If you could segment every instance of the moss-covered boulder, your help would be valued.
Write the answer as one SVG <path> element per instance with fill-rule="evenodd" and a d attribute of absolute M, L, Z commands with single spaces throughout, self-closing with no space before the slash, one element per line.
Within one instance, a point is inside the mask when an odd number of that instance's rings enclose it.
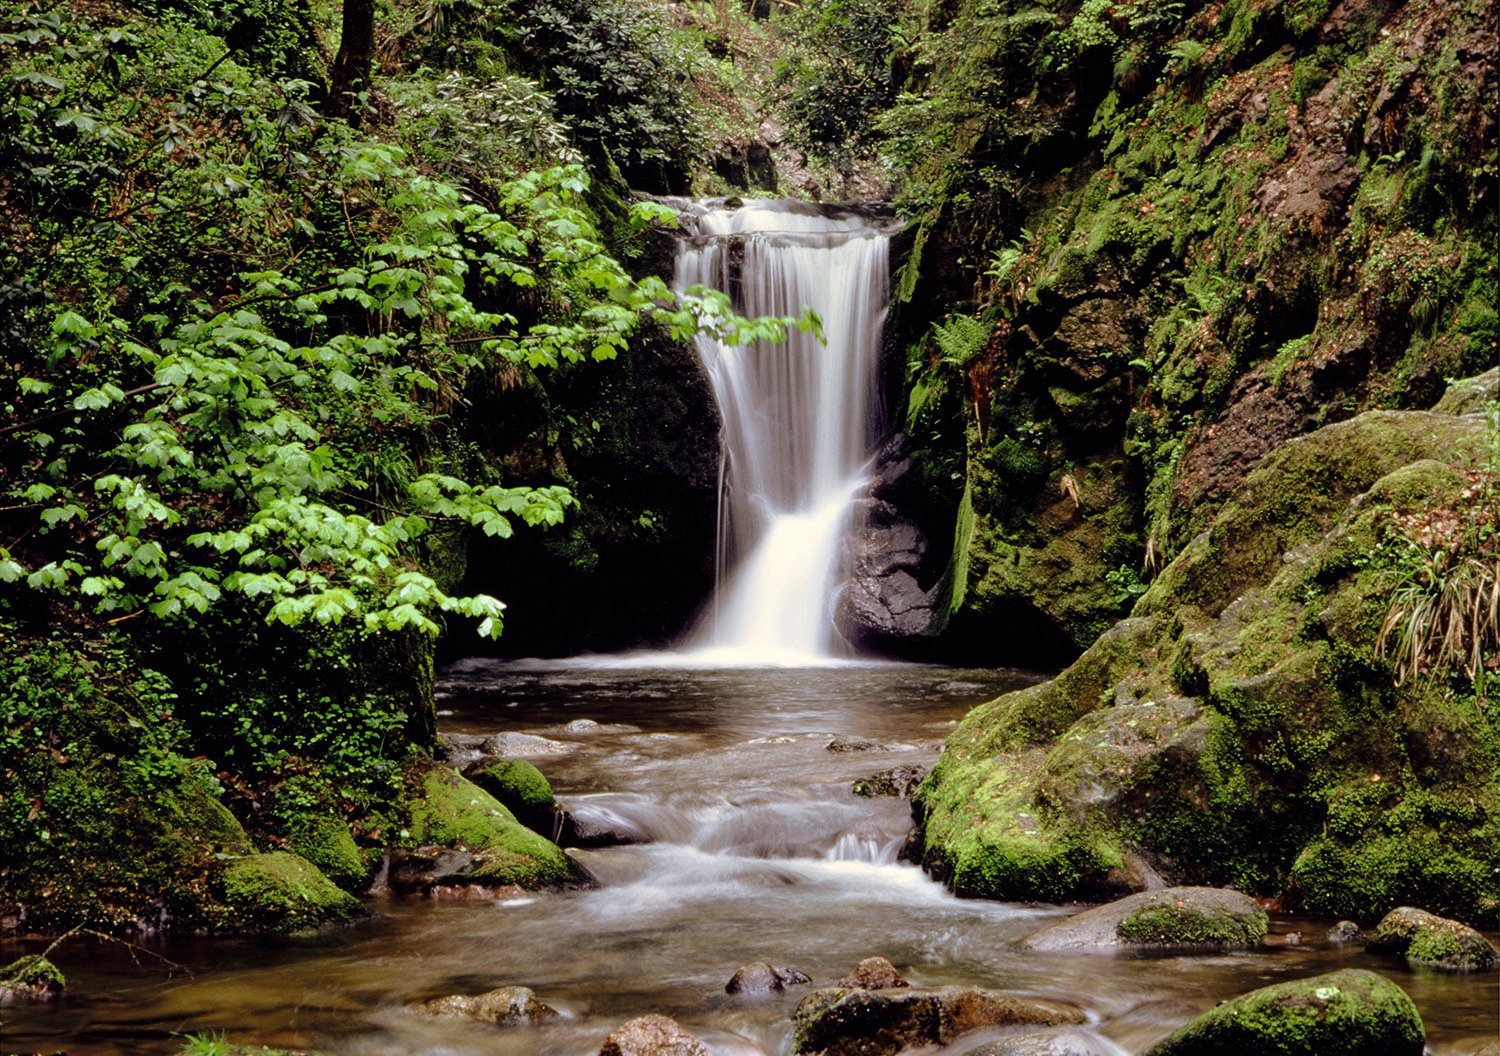
<path fill-rule="evenodd" d="M 1149 1051 L 1148 1056 L 1322 1056 L 1422 1056 L 1426 1034 L 1416 1006 L 1401 988 L 1379 974 L 1363 970 L 1345 970 L 1254 990 L 1222 1004 L 1194 1020 Z"/>
<path fill-rule="evenodd" d="M 1500 923 L 1500 734 L 1478 694 L 1431 679 L 1395 680 L 1391 662 L 1375 655 L 1402 554 L 1397 518 L 1461 502 L 1487 452 L 1483 420 L 1423 412 L 1372 412 L 1299 438 L 1272 453 L 1228 499 L 1208 527 L 1165 568 L 1133 611 L 1052 681 L 1001 696 L 966 715 L 917 793 L 923 865 L 962 894 L 1018 900 L 1101 899 L 1149 887 L 1152 871 L 1170 884 L 1229 886 L 1321 914 L 1372 920 L 1403 902 L 1417 901 L 1472 922 Z"/>
<path fill-rule="evenodd" d="M 65 989 L 66 979 L 62 972 L 43 955 L 25 955 L 0 968 L 0 1007 L 17 1004 L 50 1002 L 61 996 Z"/>
<path fill-rule="evenodd" d="M 1055 1026 L 1084 1023 L 1085 1017 L 1080 1009 L 1060 1002 L 1040 1000 L 997 991 L 965 987 L 864 989 L 835 987 L 816 990 L 800 1003 L 794 1015 L 792 1052 L 800 1056 L 817 1053 L 829 1056 L 891 1056 L 908 1049 L 949 1044 L 968 1032 L 986 1028 L 1026 1025 Z"/>
<path fill-rule="evenodd" d="M 224 902 L 233 913 L 225 926 L 230 930 L 253 929 L 280 932 L 298 931 L 351 920 L 363 911 L 360 902 L 337 886 L 312 863 L 291 852 L 277 851 L 246 856 L 227 864 L 218 879 L 218 885 Z"/>
<path fill-rule="evenodd" d="M 517 885 L 529 889 L 553 887 L 577 881 L 582 875 L 559 846 L 525 827 L 500 801 L 450 768 L 432 765 L 416 775 L 419 790 L 411 806 L 410 838 L 416 845 L 444 845 L 468 852 L 471 861 L 437 882 L 491 886 Z"/>
<path fill-rule="evenodd" d="M 1495 948 L 1483 935 L 1460 922 L 1441 917 L 1413 907 L 1398 907 L 1382 918 L 1369 945 L 1370 950 L 1404 955 L 1409 962 L 1426 967 L 1450 971 L 1482 971 L 1494 969 L 1497 960 Z"/>
<path fill-rule="evenodd" d="M 1106 905 L 1089 909 L 1047 927 L 1021 941 L 1022 948 L 1040 951 L 1103 949 L 1118 947 L 1196 947 L 1214 949 L 1259 946 L 1270 926 L 1264 909 L 1252 899 L 1233 890 L 1201 887 L 1179 887 L 1142 892 Z"/>
<path fill-rule="evenodd" d="M 555 797 L 549 781 L 533 763 L 525 760 L 487 756 L 472 763 L 464 769 L 465 776 L 476 785 L 491 795 L 514 814 L 521 822 L 536 831 L 551 836 L 557 826 Z"/>
<path fill-rule="evenodd" d="M 340 887 L 349 891 L 359 891 L 367 886 L 371 873 L 370 861 L 357 845 L 347 823 L 332 815 L 311 815 L 299 818 L 288 826 L 287 847 L 316 866 Z"/>

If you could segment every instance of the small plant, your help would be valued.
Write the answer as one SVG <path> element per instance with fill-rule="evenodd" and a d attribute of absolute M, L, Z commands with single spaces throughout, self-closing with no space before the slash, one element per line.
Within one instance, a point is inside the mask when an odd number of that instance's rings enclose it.
<path fill-rule="evenodd" d="M 1500 669 L 1500 475 L 1494 466 L 1470 476 L 1470 485 L 1452 505 L 1396 518 L 1397 578 L 1377 641 L 1376 656 L 1393 660 L 1397 685 L 1421 678 L 1449 674 L 1462 677 L 1483 694 L 1485 681 Z"/>
<path fill-rule="evenodd" d="M 1133 605 L 1136 599 L 1147 591 L 1149 585 L 1142 581 L 1137 571 L 1128 565 L 1123 564 L 1112 571 L 1105 574 L 1106 584 L 1113 590 L 1115 604 L 1122 607 Z"/>

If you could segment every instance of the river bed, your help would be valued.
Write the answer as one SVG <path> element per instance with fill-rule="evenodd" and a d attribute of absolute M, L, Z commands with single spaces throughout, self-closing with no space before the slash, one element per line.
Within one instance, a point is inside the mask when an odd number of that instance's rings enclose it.
<path fill-rule="evenodd" d="M 958 900 L 896 856 L 911 824 L 908 803 L 853 796 L 851 781 L 894 765 L 932 763 L 943 739 L 969 707 L 1032 680 L 1024 672 L 871 664 L 737 670 L 574 663 L 532 665 L 469 660 L 445 671 L 439 687 L 443 732 L 461 737 L 505 731 L 537 733 L 567 746 L 561 754 L 534 759 L 570 811 L 648 836 L 650 843 L 573 852 L 601 882 L 598 889 L 486 902 L 369 900 L 375 917 L 359 925 L 293 939 L 176 940 L 161 951 L 194 973 L 169 975 L 115 947 L 73 944 L 56 957 L 71 982 L 68 996 L 55 1007 L 0 1010 L 0 1052 L 175 1053 L 185 1033 L 216 1028 L 245 1043 L 313 1047 L 350 1056 L 591 1056 L 611 1027 L 647 1011 L 672 1015 L 725 1056 L 783 1056 L 790 1046 L 790 1013 L 808 987 L 760 1001 L 730 997 L 723 986 L 739 965 L 759 961 L 790 966 L 826 985 L 869 954 L 887 955 L 916 984 L 968 983 L 1063 999 L 1086 1008 L 1096 1037 L 1136 1054 L 1220 999 L 1266 984 L 1344 967 L 1370 966 L 1396 979 L 1417 1001 L 1435 1054 L 1470 1054 L 1498 1033 L 1500 977 L 1418 974 L 1399 961 L 1323 942 L 1328 921 L 1275 917 L 1271 946 L 1215 956 L 1044 955 L 1015 952 L 1010 944 L 1068 909 Z M 426 1021 L 401 1010 L 409 1001 L 512 984 L 529 986 L 564 1015 L 549 1026 L 510 1029 Z M 878 747 L 830 752 L 834 738 L 867 739 Z"/>

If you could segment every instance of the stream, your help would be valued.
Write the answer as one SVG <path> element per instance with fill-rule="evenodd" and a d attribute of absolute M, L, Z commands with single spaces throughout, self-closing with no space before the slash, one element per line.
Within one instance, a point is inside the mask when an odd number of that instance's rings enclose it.
<path fill-rule="evenodd" d="M 763 960 L 799 969 L 826 986 L 868 955 L 887 955 L 914 984 L 967 983 L 1074 1001 L 1088 1011 L 1092 1033 L 1136 1054 L 1220 999 L 1269 983 L 1346 967 L 1370 966 L 1397 979 L 1421 1008 L 1433 1054 L 1472 1054 L 1495 1035 L 1500 975 L 1454 976 L 1412 972 L 1403 962 L 1323 942 L 1328 921 L 1274 917 L 1270 944 L 1261 950 L 1209 955 L 1046 955 L 1016 952 L 1010 944 L 1068 909 L 958 900 L 896 855 L 911 825 L 908 803 L 853 796 L 852 780 L 895 765 L 932 763 L 943 739 L 969 707 L 1032 680 L 1025 672 L 853 663 L 796 669 L 728 669 L 467 661 L 445 671 L 439 688 L 444 732 L 462 737 L 511 730 L 540 734 L 567 746 L 561 754 L 533 758 L 576 815 L 636 832 L 652 842 L 573 852 L 601 882 L 597 889 L 485 902 L 370 899 L 371 920 L 351 926 L 288 939 L 172 940 L 159 951 L 193 972 L 172 974 L 118 947 L 75 942 L 56 955 L 71 985 L 56 1007 L 0 1009 L 0 1051 L 87 1054 L 172 1053 L 187 1032 L 216 1029 L 243 1043 L 310 1047 L 346 1055 L 590 1056 L 623 1020 L 651 1011 L 672 1015 L 724 1056 L 781 1056 L 790 1049 L 790 1013 L 810 986 L 765 1000 L 730 997 L 723 986 L 739 965 Z M 424 1020 L 402 1010 L 409 1002 L 449 993 L 475 993 L 508 983 L 529 986 L 564 1015 L 547 1026 L 508 1028 Z M 869 739 L 880 747 L 830 752 L 835 737 Z M 990 1035 L 975 1034 L 952 1048 L 961 1054 Z"/>

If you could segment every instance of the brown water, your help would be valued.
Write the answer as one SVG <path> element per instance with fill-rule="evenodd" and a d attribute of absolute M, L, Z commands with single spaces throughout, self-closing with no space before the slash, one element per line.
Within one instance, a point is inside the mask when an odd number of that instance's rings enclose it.
<path fill-rule="evenodd" d="M 892 765 L 933 761 L 942 739 L 968 707 L 1027 680 L 1021 673 L 888 665 L 789 670 L 530 669 L 472 662 L 449 671 L 441 687 L 444 728 L 455 735 L 517 730 L 544 734 L 570 746 L 566 754 L 536 760 L 571 810 L 648 833 L 650 844 L 575 852 L 603 884 L 598 890 L 533 896 L 499 904 L 371 901 L 376 918 L 356 926 L 296 939 L 176 941 L 162 951 L 194 972 L 171 977 L 110 947 L 71 946 L 58 958 L 71 981 L 69 996 L 55 1008 L 0 1010 L 0 1052 L 173 1053 L 183 1033 L 216 1027 L 247 1043 L 312 1046 L 350 1055 L 579 1056 L 595 1053 L 606 1031 L 631 1016 L 657 1010 L 677 1017 L 724 1056 L 784 1055 L 798 992 L 756 1002 L 724 995 L 723 985 L 740 964 L 761 960 L 799 968 L 821 983 L 839 977 L 860 957 L 884 953 L 916 984 L 964 982 L 1065 999 L 1085 1007 L 1102 1050 L 1138 1054 L 1188 1018 L 1223 998 L 1265 984 L 1350 966 L 1374 966 L 1407 988 L 1424 1014 L 1432 1053 L 1470 1053 L 1498 1033 L 1500 977 L 1413 973 L 1401 962 L 1322 943 L 1327 921 L 1278 919 L 1273 939 L 1300 930 L 1303 944 L 1212 956 L 1041 955 L 1013 951 L 1011 942 L 1066 910 L 958 900 L 894 857 L 910 824 L 906 803 L 852 797 L 851 780 Z M 511 1029 L 423 1021 L 400 1010 L 414 999 L 525 984 L 566 1015 L 553 1026 Z M 835 734 L 871 738 L 888 750 L 835 753 L 825 749 Z M 584 717 L 608 725 L 594 732 L 568 732 L 562 724 Z"/>

